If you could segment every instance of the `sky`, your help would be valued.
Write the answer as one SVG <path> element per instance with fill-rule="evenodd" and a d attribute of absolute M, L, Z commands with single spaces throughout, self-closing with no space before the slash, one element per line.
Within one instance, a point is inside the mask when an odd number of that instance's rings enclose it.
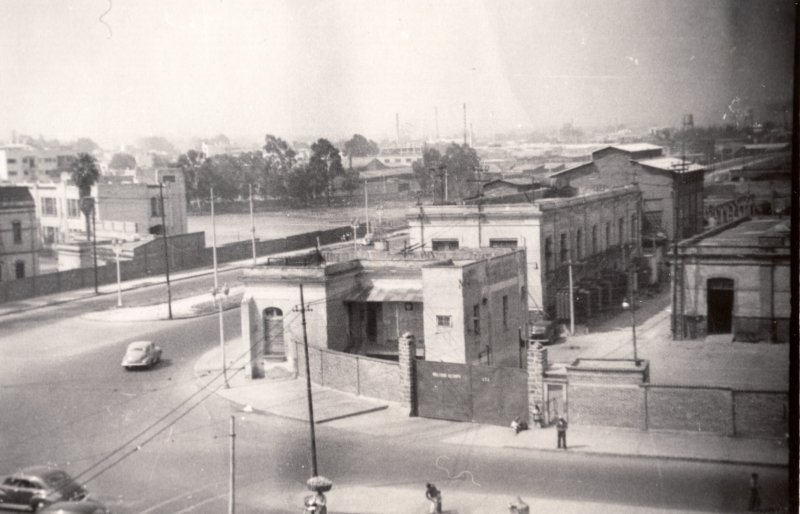
<path fill-rule="evenodd" d="M 698 125 L 726 123 L 736 112 L 752 106 L 757 119 L 777 118 L 793 97 L 794 6 L 790 0 L 400 0 L 3 0 L 0 13 L 0 140 L 9 140 L 12 132 L 65 140 L 88 136 L 103 145 L 116 145 L 154 134 L 177 139 L 225 134 L 233 139 L 260 141 L 267 132 L 287 139 L 320 137 L 345 138 L 357 132 L 377 141 L 395 139 L 398 115 L 402 139 L 434 138 L 461 134 L 466 103 L 467 120 L 477 138 L 514 130 L 544 129 L 570 123 L 579 126 L 679 126 L 683 113 L 692 113 Z"/>

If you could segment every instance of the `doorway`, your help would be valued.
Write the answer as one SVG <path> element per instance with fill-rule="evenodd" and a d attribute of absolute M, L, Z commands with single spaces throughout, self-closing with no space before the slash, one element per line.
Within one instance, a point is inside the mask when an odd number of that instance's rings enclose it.
<path fill-rule="evenodd" d="M 732 332 L 732 327 L 734 300 L 734 283 L 732 279 L 722 278 L 708 279 L 707 286 L 707 310 L 708 314 L 707 329 L 707 334 L 724 334 Z"/>
<path fill-rule="evenodd" d="M 264 355 L 281 355 L 285 354 L 284 341 L 283 312 L 278 308 L 271 307 L 264 309 L 262 316 L 263 317 L 264 339 Z"/>

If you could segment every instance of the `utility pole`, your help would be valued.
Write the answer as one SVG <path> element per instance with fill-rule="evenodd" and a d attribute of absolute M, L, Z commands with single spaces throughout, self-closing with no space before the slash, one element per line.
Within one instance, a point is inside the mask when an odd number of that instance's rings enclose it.
<path fill-rule="evenodd" d="M 568 269 L 569 291 L 570 322 L 570 335 L 574 335 L 575 331 L 574 299 L 573 280 L 573 272 L 571 256 L 568 262 Z"/>
<path fill-rule="evenodd" d="M 92 205 L 92 232 L 93 254 L 94 282 L 94 288 L 95 294 L 99 294 L 98 287 L 98 279 L 97 256 L 97 248 L 96 225 L 96 205 L 94 202 Z M 163 204 L 162 207 L 163 210 Z"/>
<path fill-rule="evenodd" d="M 310 439 L 311 443 L 311 477 L 318 476 L 314 420 L 312 393 L 311 385 L 310 372 L 309 355 L 306 322 L 305 314 L 306 310 L 304 302 L 303 285 L 301 282 L 300 287 L 300 308 L 303 332 L 303 337 L 305 358 L 306 382 L 307 395 L 309 419 Z"/>
<path fill-rule="evenodd" d="M 249 206 L 250 210 L 251 232 L 253 263 L 254 268 L 257 264 L 257 259 L 256 240 L 255 235 L 254 212 L 253 197 L 252 184 L 249 184 Z"/>
<path fill-rule="evenodd" d="M 424 224 L 424 213 L 421 198 L 421 194 L 417 200 L 417 206 L 419 210 L 418 218 L 420 225 L 420 247 L 422 252 L 426 251 L 425 250 Z"/>
<path fill-rule="evenodd" d="M 163 192 L 163 183 L 159 181 L 160 208 L 161 210 L 162 228 L 162 232 L 165 256 L 165 274 L 167 287 L 168 301 L 168 317 L 171 321 L 173 317 L 171 302 L 171 293 L 169 271 L 169 254 L 168 249 L 167 228 L 165 220 L 165 214 Z"/>
<path fill-rule="evenodd" d="M 367 181 L 365 178 L 364 185 L 364 200 L 366 231 L 365 236 L 370 233 L 369 213 L 368 206 L 368 194 Z"/>
<path fill-rule="evenodd" d="M 467 143 L 467 108 L 466 103 L 463 103 L 463 143 L 466 147 Z"/>
<path fill-rule="evenodd" d="M 229 497 L 228 514 L 235 514 L 235 416 L 231 415 L 230 418 L 230 464 L 229 489 Z"/>
<path fill-rule="evenodd" d="M 448 170 L 446 164 L 441 167 L 443 168 L 444 180 L 444 201 L 446 204 L 449 200 L 448 189 Z"/>
<path fill-rule="evenodd" d="M 353 230 L 352 234 L 353 244 L 353 248 L 354 252 L 357 251 L 357 236 L 358 220 L 359 219 L 355 218 L 351 220 L 351 226 Z"/>
<path fill-rule="evenodd" d="M 216 241 L 215 220 L 213 187 L 210 187 L 210 205 L 211 209 L 212 231 L 212 247 L 213 269 L 214 289 L 216 290 L 218 287 L 218 281 Z"/>

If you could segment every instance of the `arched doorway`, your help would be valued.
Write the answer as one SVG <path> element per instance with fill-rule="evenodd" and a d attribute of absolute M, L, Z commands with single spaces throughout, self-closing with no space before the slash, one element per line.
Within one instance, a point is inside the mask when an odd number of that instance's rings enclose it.
<path fill-rule="evenodd" d="M 707 334 L 723 334 L 732 332 L 732 326 L 734 299 L 734 280 L 726 278 L 712 278 L 707 281 L 707 310 L 708 314 L 707 323 Z"/>
<path fill-rule="evenodd" d="M 263 320 L 264 336 L 264 355 L 283 355 L 285 351 L 284 346 L 284 337 L 283 314 L 281 309 L 272 307 L 263 310 L 262 316 Z"/>

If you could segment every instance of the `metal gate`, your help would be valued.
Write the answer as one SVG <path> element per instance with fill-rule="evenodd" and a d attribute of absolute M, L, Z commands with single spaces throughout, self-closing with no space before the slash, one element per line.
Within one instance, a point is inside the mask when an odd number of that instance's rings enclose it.
<path fill-rule="evenodd" d="M 417 373 L 416 388 L 418 407 L 418 414 L 422 417 L 473 422 L 506 426 L 516 417 L 528 421 L 527 371 L 523 369 L 422 361 L 417 361 L 416 369 Z"/>

